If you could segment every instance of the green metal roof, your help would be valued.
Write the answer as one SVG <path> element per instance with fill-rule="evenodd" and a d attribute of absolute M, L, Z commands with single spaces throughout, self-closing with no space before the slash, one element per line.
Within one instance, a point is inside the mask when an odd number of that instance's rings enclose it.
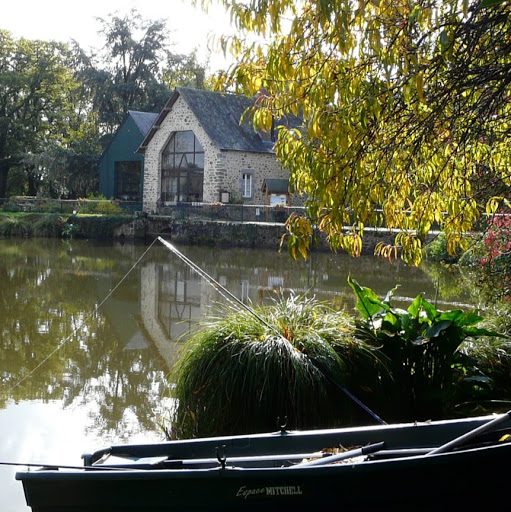
<path fill-rule="evenodd" d="M 264 179 L 262 187 L 263 192 L 265 191 L 269 193 L 289 193 L 289 179 Z"/>

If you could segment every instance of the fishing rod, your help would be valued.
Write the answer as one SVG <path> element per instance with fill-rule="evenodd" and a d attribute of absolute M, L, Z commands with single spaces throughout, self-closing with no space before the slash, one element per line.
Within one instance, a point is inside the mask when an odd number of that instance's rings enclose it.
<path fill-rule="evenodd" d="M 188 265 L 209 283 L 213 286 L 225 297 L 227 297 L 230 302 L 233 301 L 240 306 L 264 325 L 287 342 L 289 342 L 276 328 L 267 322 L 250 307 L 243 302 L 217 281 L 205 271 L 179 251 L 174 245 L 158 236 L 157 239 L 166 247 Z M 383 420 L 366 405 L 345 388 L 342 386 L 320 368 L 318 368 L 328 380 L 342 391 L 352 400 L 376 420 L 379 424 L 388 424 Z"/>
<path fill-rule="evenodd" d="M 0 466 L 21 466 L 29 468 L 40 468 L 46 470 L 57 470 L 61 469 L 80 470 L 89 470 L 98 471 L 102 470 L 117 471 L 133 471 L 138 468 L 132 468 L 109 466 L 81 466 L 67 465 L 53 464 L 33 463 L 11 462 L 0 462 Z"/>
<path fill-rule="evenodd" d="M 233 301 L 255 317 L 257 319 L 267 327 L 281 337 L 281 335 L 275 327 L 268 323 L 251 308 L 244 303 L 206 272 L 183 254 L 174 245 L 158 236 L 158 240 L 194 270 L 211 284 L 225 297 L 230 301 Z"/>

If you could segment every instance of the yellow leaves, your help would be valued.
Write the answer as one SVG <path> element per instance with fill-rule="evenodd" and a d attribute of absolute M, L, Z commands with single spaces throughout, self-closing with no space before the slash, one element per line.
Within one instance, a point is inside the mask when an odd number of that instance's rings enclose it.
<path fill-rule="evenodd" d="M 310 138 L 317 138 L 321 136 L 321 128 L 318 117 L 316 114 L 309 124 L 308 130 L 308 134 Z"/>
<path fill-rule="evenodd" d="M 250 93 L 255 94 L 261 89 L 262 85 L 262 80 L 260 76 L 253 76 L 253 75 L 249 77 L 249 83 Z"/>
<path fill-rule="evenodd" d="M 265 108 L 256 108 L 252 116 L 252 121 L 254 126 L 261 129 L 265 131 L 270 131 L 272 127 L 273 120 L 273 116 L 271 111 Z"/>
<path fill-rule="evenodd" d="M 306 259 L 307 259 L 312 242 L 315 241 L 315 237 L 311 221 L 305 217 L 296 215 L 294 212 L 286 221 L 286 225 L 287 233 L 282 236 L 280 245 L 282 246 L 287 237 L 287 245 L 289 254 L 296 260 L 299 255 Z"/>
<path fill-rule="evenodd" d="M 420 5 L 415 5 L 412 10 L 408 19 L 408 30 L 410 30 L 413 23 L 422 21 L 421 20 L 421 15 L 422 13 Z"/>
<path fill-rule="evenodd" d="M 275 150 L 283 167 L 289 169 L 293 186 L 309 198 L 308 212 L 328 238 L 332 248 L 360 254 L 364 226 L 356 226 L 356 220 L 376 224 L 375 208 L 381 211 L 381 224 L 388 228 L 404 231 L 394 244 L 379 244 L 378 253 L 392 262 L 398 255 L 413 264 L 420 262 L 422 243 L 431 229 L 442 228 L 448 233 L 451 248 L 465 244 L 463 234 L 473 228 L 480 212 L 494 213 L 498 207 L 497 199 L 477 205 L 473 199 L 478 189 L 476 170 L 483 167 L 511 186 L 511 147 L 508 140 L 511 114 L 511 103 L 492 105 L 492 112 L 479 116 L 484 126 L 478 127 L 477 100 L 485 97 L 485 85 L 460 88 L 448 77 L 461 41 L 455 39 L 457 20 L 462 19 L 469 2 L 433 3 L 385 0 L 324 0 L 297 2 L 290 0 L 219 0 L 229 8 L 239 27 L 259 33 L 267 32 L 269 39 L 250 46 L 240 35 L 226 44 L 237 56 L 238 64 L 223 76 L 223 82 L 251 95 L 264 87 L 269 92 L 253 112 L 252 123 L 267 130 L 274 116 L 296 115 L 303 118 L 302 132 L 281 129 Z M 293 257 L 305 256 L 310 245 L 310 222 L 291 220 L 288 225 L 287 243 Z M 284 23 L 283 16 L 292 9 L 296 11 Z M 270 26 L 280 27 L 279 32 L 269 31 Z"/>
<path fill-rule="evenodd" d="M 422 241 L 416 235 L 405 232 L 400 232 L 396 237 L 395 241 L 396 245 L 402 247 L 402 253 L 401 258 L 408 264 L 414 266 L 419 266 L 422 259 Z"/>
<path fill-rule="evenodd" d="M 457 252 L 464 239 L 461 234 L 457 233 L 446 233 L 446 249 L 449 255 L 455 255 Z"/>
<path fill-rule="evenodd" d="M 424 81 L 423 74 L 424 73 L 420 72 L 415 76 L 416 82 L 417 93 L 421 102 L 425 102 L 424 93 L 423 88 L 424 90 Z"/>
<path fill-rule="evenodd" d="M 358 233 L 352 232 L 348 234 L 343 236 L 342 235 L 341 244 L 342 248 L 350 255 L 356 257 L 360 256 L 362 251 L 362 237 Z"/>
<path fill-rule="evenodd" d="M 395 261 L 398 256 L 398 249 L 397 245 L 387 244 L 384 242 L 378 242 L 374 250 L 374 255 L 379 256 L 383 258 L 388 260 L 391 265 L 394 259 Z"/>
<path fill-rule="evenodd" d="M 503 201 L 503 197 L 492 197 L 487 201 L 486 206 L 486 213 L 487 215 L 491 215 L 496 214 Z"/>

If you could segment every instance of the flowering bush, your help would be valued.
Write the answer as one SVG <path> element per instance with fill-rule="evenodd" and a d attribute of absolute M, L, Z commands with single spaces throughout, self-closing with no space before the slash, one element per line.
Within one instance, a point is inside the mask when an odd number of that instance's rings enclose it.
<path fill-rule="evenodd" d="M 503 299 L 507 301 L 511 301 L 511 215 L 502 213 L 492 216 L 488 222 L 488 228 L 484 236 L 482 250 L 478 263 L 482 272 L 483 281 L 488 287 L 494 299 Z"/>

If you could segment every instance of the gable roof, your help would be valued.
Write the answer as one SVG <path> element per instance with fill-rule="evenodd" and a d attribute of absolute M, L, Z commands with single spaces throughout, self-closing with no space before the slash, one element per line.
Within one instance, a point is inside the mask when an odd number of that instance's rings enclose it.
<path fill-rule="evenodd" d="M 146 136 L 149 130 L 158 116 L 159 115 L 155 113 L 151 113 L 135 111 L 128 110 L 119 126 L 104 149 L 100 157 L 99 162 L 101 161 L 112 145 L 117 135 L 129 118 L 132 118 L 135 124 L 140 131 L 142 137 Z"/>
<path fill-rule="evenodd" d="M 263 192 L 274 193 L 289 193 L 289 179 L 266 179 L 263 181 L 262 190 Z"/>
<path fill-rule="evenodd" d="M 246 118 L 240 126 L 240 120 L 246 109 L 253 105 L 254 99 L 229 93 L 177 87 L 144 139 L 137 151 L 144 152 L 152 138 L 158 130 L 178 98 L 182 97 L 214 144 L 221 150 L 244 151 L 262 153 L 273 153 L 273 142 L 263 141 Z"/>
<path fill-rule="evenodd" d="M 149 130 L 158 116 L 158 113 L 151 113 L 135 111 L 128 111 L 128 115 L 130 115 L 139 129 L 141 133 L 145 138 Z"/>

